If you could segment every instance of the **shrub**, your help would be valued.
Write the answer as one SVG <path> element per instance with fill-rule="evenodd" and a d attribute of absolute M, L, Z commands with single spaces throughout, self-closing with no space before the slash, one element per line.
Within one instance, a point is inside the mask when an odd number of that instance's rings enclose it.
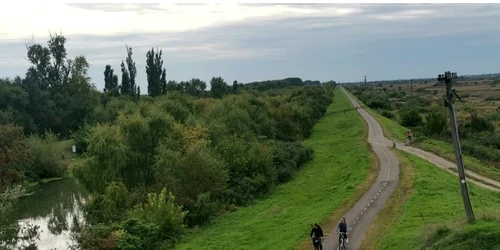
<path fill-rule="evenodd" d="M 28 140 L 30 151 L 32 158 L 31 162 L 26 165 L 26 170 L 34 173 L 41 179 L 45 178 L 58 177 L 62 176 L 64 172 L 64 166 L 57 161 L 61 157 L 54 144 L 58 142 L 57 136 L 50 132 L 46 132 L 43 136 L 35 135 L 31 136 Z"/>
<path fill-rule="evenodd" d="M 133 210 L 129 211 L 128 216 L 129 220 L 134 218 L 144 222 L 154 224 L 158 226 L 159 232 L 163 239 L 168 239 L 173 240 L 180 236 L 183 231 L 184 226 L 183 221 L 187 212 L 182 211 L 182 207 L 174 205 L 175 198 L 171 193 L 167 193 L 167 191 L 164 187 L 159 194 L 153 193 L 148 194 L 148 198 L 147 202 L 135 206 Z"/>
<path fill-rule="evenodd" d="M 493 96 L 488 96 L 483 100 L 488 101 L 496 101 L 500 100 L 500 96 L 496 95 L 491 95 Z"/>
<path fill-rule="evenodd" d="M 411 109 L 407 110 L 402 110 L 400 113 L 400 123 L 402 126 L 409 127 L 416 127 L 421 125 L 422 123 L 422 118 L 419 113 L 416 109 Z"/>
<path fill-rule="evenodd" d="M 277 179 L 278 183 L 283 183 L 289 181 L 300 167 L 304 163 L 312 159 L 313 154 L 313 150 L 309 147 L 303 147 L 300 143 L 296 142 L 276 142 L 275 146 L 275 150 L 273 156 L 273 160 L 276 166 L 277 175 Z"/>
<path fill-rule="evenodd" d="M 75 142 L 76 149 L 77 153 L 81 154 L 86 152 L 89 142 L 89 137 L 92 132 L 92 126 L 88 124 L 85 124 L 85 125 L 75 132 L 73 132 L 72 136 Z"/>
<path fill-rule="evenodd" d="M 204 193 L 199 195 L 197 199 L 195 204 L 186 208 L 188 212 L 185 218 L 185 224 L 190 227 L 193 227 L 197 225 L 202 225 L 210 221 L 212 217 L 216 215 L 218 210 L 221 206 L 217 201 L 213 201 L 210 193 Z"/>
<path fill-rule="evenodd" d="M 394 119 L 395 117 L 394 113 L 391 112 L 387 110 L 379 110 L 380 114 L 390 119 Z"/>
<path fill-rule="evenodd" d="M 423 130 L 424 134 L 428 136 L 434 136 L 438 138 L 449 137 L 450 135 L 448 121 L 446 114 L 446 112 L 435 110 L 433 111 L 427 115 Z"/>

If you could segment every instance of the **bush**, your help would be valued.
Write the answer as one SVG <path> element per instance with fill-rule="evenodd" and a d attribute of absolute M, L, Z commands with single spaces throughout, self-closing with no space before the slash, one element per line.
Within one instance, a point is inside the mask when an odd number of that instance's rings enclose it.
<path fill-rule="evenodd" d="M 446 112 L 435 110 L 433 111 L 427 115 L 426 120 L 424 124 L 423 131 L 425 135 L 432 137 L 436 137 L 440 139 L 442 138 L 446 138 L 450 137 L 451 132 L 449 131 L 449 127 L 448 120 L 446 114 Z"/>
<path fill-rule="evenodd" d="M 498 150 L 481 145 L 476 141 L 472 141 L 468 139 L 467 139 L 463 141 L 462 145 L 462 149 L 464 153 L 475 157 L 481 160 L 486 161 L 493 161 L 500 162 L 500 152 L 498 152 Z"/>
<path fill-rule="evenodd" d="M 500 100 L 500 96 L 496 95 L 494 96 L 488 96 L 483 100 L 488 101 L 496 101 Z"/>
<path fill-rule="evenodd" d="M 422 118 L 419 113 L 416 109 L 412 109 L 408 110 L 404 110 L 400 112 L 400 123 L 402 126 L 409 127 L 416 127 L 421 125 L 422 123 Z"/>
<path fill-rule="evenodd" d="M 148 194 L 148 198 L 147 202 L 135 206 L 133 210 L 129 211 L 128 216 L 129 219 L 137 219 L 147 223 L 154 224 L 158 226 L 159 233 L 163 239 L 174 240 L 180 236 L 183 231 L 184 226 L 183 222 L 187 212 L 183 212 L 181 206 L 177 206 L 174 204 L 175 198 L 171 193 L 168 193 L 164 187 L 159 194 L 153 193 Z"/>
<path fill-rule="evenodd" d="M 495 131 L 495 127 L 492 121 L 491 121 L 484 117 L 480 117 L 475 115 L 471 117 L 471 118 L 468 122 L 464 123 L 463 128 L 463 132 L 464 136 L 467 136 L 475 133 L 484 132 L 488 132 L 492 133 Z"/>
<path fill-rule="evenodd" d="M 81 154 L 86 152 L 89 142 L 89 137 L 92 132 L 92 126 L 88 124 L 85 124 L 85 125 L 75 132 L 73 132 L 72 136 L 75 142 L 76 149 L 77 153 Z"/>
<path fill-rule="evenodd" d="M 28 140 L 29 147 L 32 158 L 31 162 L 26 165 L 25 170 L 30 171 L 37 175 L 39 179 L 55 177 L 59 177 L 62 176 L 65 170 L 63 165 L 60 163 L 58 161 L 61 157 L 54 144 L 58 142 L 57 136 L 50 132 L 46 132 L 43 136 L 35 135 L 31 136 Z"/>
<path fill-rule="evenodd" d="M 278 183 L 283 183 L 289 181 L 300 167 L 304 163 L 312 159 L 313 155 L 313 150 L 309 147 L 303 147 L 300 143 L 294 142 L 276 142 L 274 151 L 273 160 L 276 166 Z"/>
<path fill-rule="evenodd" d="M 213 201 L 210 193 L 199 194 L 198 198 L 195 204 L 186 208 L 188 212 L 185 218 L 185 224 L 190 227 L 193 227 L 197 225 L 202 225 L 210 221 L 212 217 L 216 215 L 218 210 L 221 206 L 217 201 Z"/>
<path fill-rule="evenodd" d="M 379 110 L 380 114 L 390 119 L 394 119 L 395 117 L 394 113 L 391 112 L 387 110 Z"/>

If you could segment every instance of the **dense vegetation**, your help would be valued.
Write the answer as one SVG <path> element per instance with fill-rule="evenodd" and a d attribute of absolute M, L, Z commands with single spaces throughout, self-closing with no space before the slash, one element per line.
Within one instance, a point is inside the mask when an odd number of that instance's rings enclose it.
<path fill-rule="evenodd" d="M 86 207 L 89 226 L 83 228 L 78 241 L 82 249 L 157 249 L 174 243 L 188 227 L 194 227 L 208 222 L 215 216 L 251 203 L 256 198 L 267 194 L 274 186 L 289 181 L 300 167 L 312 158 L 313 149 L 301 145 L 300 141 L 310 136 L 313 126 L 325 112 L 332 99 L 335 82 L 303 81 L 297 78 L 242 84 L 235 81 L 231 87 L 220 77 L 211 78 L 211 91 L 206 90 L 207 84 L 200 79 L 178 82 L 166 80 L 166 72 L 161 58 L 162 52 L 151 49 L 146 56 L 147 90 L 148 96 L 142 95 L 136 80 L 137 69 L 132 58 L 132 48 L 127 47 L 127 57 L 121 64 L 121 83 L 109 64 L 104 69 L 104 92 L 97 91 L 87 74 L 90 65 L 83 55 L 68 60 L 65 47 L 66 37 L 54 34 L 49 40 L 47 47 L 33 43 L 28 44 L 28 59 L 32 64 L 24 78 L 0 80 L 0 193 L 8 194 L 16 184 L 64 175 L 66 166 L 58 161 L 66 156 L 58 155 L 48 146 L 62 139 L 73 138 L 83 158 L 72 166 L 71 171 L 93 195 Z M 11 195 L 0 201 L 0 207 L 10 207 L 17 196 Z"/>
<path fill-rule="evenodd" d="M 319 222 L 325 230 L 336 222 L 339 218 L 369 187 L 371 183 L 367 178 L 371 172 L 372 163 L 368 150 L 368 146 L 365 142 L 367 132 L 358 113 L 354 111 L 339 115 L 325 115 L 314 127 L 311 137 L 303 141 L 303 145 L 310 147 L 314 150 L 314 158 L 290 181 L 273 189 L 266 198 L 258 199 L 251 207 L 243 207 L 232 213 L 224 214 L 208 225 L 203 226 L 193 232 L 176 245 L 174 249 L 275 249 L 277 245 L 282 249 L 297 249 L 306 238 L 307 247 L 310 247 L 309 235 L 311 222 Z M 327 113 L 339 113 L 348 108 L 352 105 L 340 89 L 336 88 L 334 95 L 333 103 L 329 106 Z M 332 211 L 336 217 L 332 218 Z"/>
<path fill-rule="evenodd" d="M 443 104 L 443 100 L 437 97 L 437 93 L 428 93 L 424 90 L 417 94 L 412 98 L 408 97 L 401 87 L 396 90 L 392 88 L 369 86 L 352 86 L 348 88 L 355 96 L 369 107 L 377 111 L 384 116 L 388 118 L 396 121 L 403 126 L 411 129 L 418 142 L 430 138 L 439 140 L 451 143 L 451 135 L 448 114 Z M 493 110 L 490 114 L 481 115 L 469 110 L 469 118 L 459 123 L 459 130 L 463 153 L 477 158 L 490 165 L 500 168 L 500 131 L 495 129 L 495 123 L 500 121 L 500 110 Z"/>

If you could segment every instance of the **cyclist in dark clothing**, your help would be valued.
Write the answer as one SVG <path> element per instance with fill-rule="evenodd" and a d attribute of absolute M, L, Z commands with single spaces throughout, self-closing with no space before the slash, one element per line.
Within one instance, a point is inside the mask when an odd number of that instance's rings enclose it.
<path fill-rule="evenodd" d="M 310 238 L 312 239 L 315 249 L 323 250 L 322 249 L 322 242 L 323 232 L 320 226 L 316 223 L 313 226 L 313 227 L 310 234 Z"/>
<path fill-rule="evenodd" d="M 341 221 L 338 225 L 336 231 L 337 233 L 342 232 L 344 236 L 345 242 L 348 243 L 347 234 L 347 224 L 345 220 L 345 217 L 343 217 Z M 342 234 L 339 234 L 339 244 L 340 242 L 340 241 Z"/>

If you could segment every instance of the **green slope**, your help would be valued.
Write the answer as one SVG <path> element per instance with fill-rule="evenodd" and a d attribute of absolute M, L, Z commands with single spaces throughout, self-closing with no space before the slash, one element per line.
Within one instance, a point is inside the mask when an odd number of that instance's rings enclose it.
<path fill-rule="evenodd" d="M 357 191 L 356 187 L 364 182 L 371 167 L 371 161 L 366 142 L 361 144 L 361 139 L 364 135 L 364 126 L 356 111 L 341 112 L 323 117 L 315 126 L 311 137 L 302 143 L 315 149 L 314 159 L 310 162 L 289 182 L 274 189 L 267 198 L 256 201 L 254 205 L 240 208 L 235 212 L 223 215 L 210 225 L 201 228 L 176 245 L 176 249 L 291 249 L 298 248 L 303 241 L 308 238 L 311 223 L 317 222 L 322 223 L 327 221 L 337 209 Z M 341 89 L 337 88 L 335 92 L 334 101 L 327 112 L 341 111 L 350 107 L 350 103 L 342 93 Z"/>

